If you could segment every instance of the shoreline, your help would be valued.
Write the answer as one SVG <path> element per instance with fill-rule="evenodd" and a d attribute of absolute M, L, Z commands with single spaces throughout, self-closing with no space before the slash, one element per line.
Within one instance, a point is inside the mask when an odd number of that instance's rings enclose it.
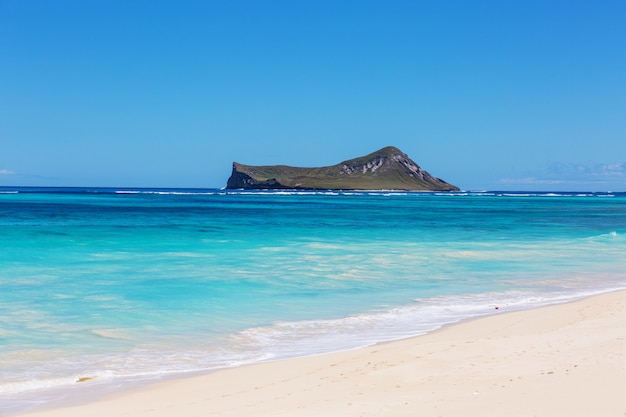
<path fill-rule="evenodd" d="M 303 416 L 326 415 L 357 416 L 430 416 L 501 415 L 578 416 L 623 416 L 626 412 L 626 329 L 626 290 L 621 290 L 587 297 L 570 302 L 480 317 L 448 325 L 427 334 L 346 351 L 267 362 L 217 370 L 204 374 L 143 384 L 118 392 L 94 398 L 85 403 L 10 414 L 17 416 L 61 417 L 96 416 L 195 416 L 199 415 L 238 416 L 252 413 L 256 416 Z"/>

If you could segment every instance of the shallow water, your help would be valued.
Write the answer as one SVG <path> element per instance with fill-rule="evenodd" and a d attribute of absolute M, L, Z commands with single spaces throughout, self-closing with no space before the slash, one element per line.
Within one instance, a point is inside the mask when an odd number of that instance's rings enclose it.
<path fill-rule="evenodd" d="M 527 193 L 227 192 L 222 190 L 0 189 L 0 411 L 15 411 L 56 397 L 55 389 L 95 383 L 115 383 L 351 348 L 427 332 L 444 324 L 471 317 L 565 301 L 585 295 L 626 287 L 626 195 L 614 193 Z M 76 384 L 80 378 L 92 378 L 84 384 Z"/>

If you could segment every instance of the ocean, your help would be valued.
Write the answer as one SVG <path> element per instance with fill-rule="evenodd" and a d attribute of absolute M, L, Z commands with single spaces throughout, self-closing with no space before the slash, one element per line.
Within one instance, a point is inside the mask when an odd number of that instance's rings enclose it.
<path fill-rule="evenodd" d="M 626 287 L 626 193 L 556 193 L 458 192 L 454 193 L 238 191 L 211 189 L 31 188 L 0 187 L 0 414 L 8 414 L 56 401 L 72 400 L 91 390 L 104 391 L 163 378 L 265 361 L 350 349 L 426 333 L 447 324 L 476 317 L 567 301 Z"/>

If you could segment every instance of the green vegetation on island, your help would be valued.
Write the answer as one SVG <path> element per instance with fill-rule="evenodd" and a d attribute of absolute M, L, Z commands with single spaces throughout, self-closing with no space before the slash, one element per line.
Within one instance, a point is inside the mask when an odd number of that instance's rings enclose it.
<path fill-rule="evenodd" d="M 234 161 L 232 173 L 227 183 L 227 189 L 272 189 L 359 190 L 395 190 L 418 191 L 458 191 L 459 188 L 429 174 L 396 147 L 389 146 L 368 155 L 348 160 L 332 166 L 313 168 L 303 168 L 284 165 L 260 166 L 243 165 Z"/>

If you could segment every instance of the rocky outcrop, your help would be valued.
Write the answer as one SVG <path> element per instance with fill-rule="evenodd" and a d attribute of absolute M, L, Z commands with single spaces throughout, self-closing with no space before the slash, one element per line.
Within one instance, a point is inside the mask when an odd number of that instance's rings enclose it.
<path fill-rule="evenodd" d="M 246 167 L 237 163 L 233 163 L 233 171 L 227 182 L 227 189 L 286 189 L 292 188 L 281 184 L 274 178 L 265 180 L 259 180 L 242 171 L 246 171 Z"/>
<path fill-rule="evenodd" d="M 233 163 L 233 171 L 227 183 L 227 189 L 304 189 L 359 190 L 398 190 L 421 191 L 458 191 L 457 187 L 431 175 L 423 169 L 397 148 L 389 146 L 365 156 L 345 161 L 333 166 L 316 168 L 301 168 L 282 165 L 266 166 L 250 166 L 237 163 Z"/>

